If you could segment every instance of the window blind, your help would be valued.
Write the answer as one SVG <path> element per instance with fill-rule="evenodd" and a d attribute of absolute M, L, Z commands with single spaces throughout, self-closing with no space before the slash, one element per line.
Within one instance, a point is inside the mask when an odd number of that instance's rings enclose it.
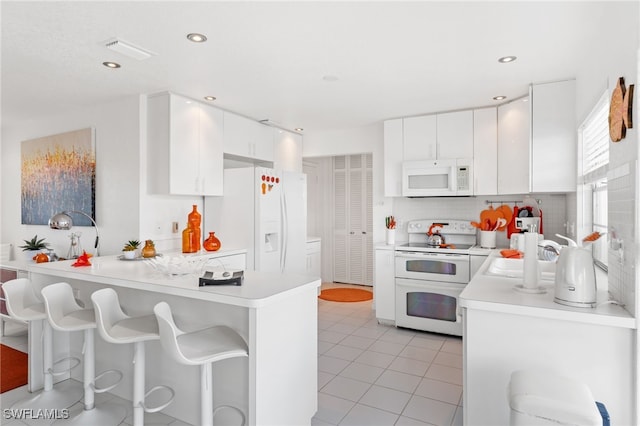
<path fill-rule="evenodd" d="M 610 139 L 608 125 L 609 99 L 608 93 L 605 92 L 596 105 L 583 124 L 580 129 L 582 150 L 582 183 L 589 183 L 606 177 L 606 171 L 609 160 L 609 143 Z"/>

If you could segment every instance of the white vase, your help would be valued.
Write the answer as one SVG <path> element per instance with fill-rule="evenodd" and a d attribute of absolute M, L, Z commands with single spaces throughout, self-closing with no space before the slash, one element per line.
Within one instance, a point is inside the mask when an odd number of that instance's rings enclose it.
<path fill-rule="evenodd" d="M 22 251 L 22 260 L 28 263 L 33 263 L 35 262 L 33 258 L 34 257 L 43 250 L 24 250 L 26 251 Z"/>
<path fill-rule="evenodd" d="M 395 245 L 395 229 L 386 229 L 386 244 L 389 245 Z"/>

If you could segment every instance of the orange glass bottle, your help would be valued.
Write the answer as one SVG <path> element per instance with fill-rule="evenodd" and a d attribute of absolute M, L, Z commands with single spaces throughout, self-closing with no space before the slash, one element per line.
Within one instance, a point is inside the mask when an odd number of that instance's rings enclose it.
<path fill-rule="evenodd" d="M 194 244 L 194 233 L 190 223 L 188 223 L 186 228 L 182 231 L 182 253 L 192 253 L 196 252 Z"/>
<path fill-rule="evenodd" d="M 189 213 L 188 218 L 188 222 L 189 226 L 193 231 L 193 237 L 192 239 L 194 247 L 194 252 L 200 251 L 201 245 L 201 214 L 197 210 L 197 205 L 193 205 L 193 209 L 191 213 Z"/>
<path fill-rule="evenodd" d="M 210 251 L 216 251 L 220 249 L 221 245 L 220 240 L 216 237 L 214 232 L 209 232 L 209 237 L 205 240 L 204 241 L 203 246 L 205 250 Z"/>

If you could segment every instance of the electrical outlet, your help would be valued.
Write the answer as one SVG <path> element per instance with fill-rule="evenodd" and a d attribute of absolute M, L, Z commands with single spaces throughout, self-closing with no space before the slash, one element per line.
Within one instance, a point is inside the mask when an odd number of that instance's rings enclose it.
<path fill-rule="evenodd" d="M 179 227 L 178 222 L 172 222 L 172 233 L 178 233 L 179 231 Z"/>

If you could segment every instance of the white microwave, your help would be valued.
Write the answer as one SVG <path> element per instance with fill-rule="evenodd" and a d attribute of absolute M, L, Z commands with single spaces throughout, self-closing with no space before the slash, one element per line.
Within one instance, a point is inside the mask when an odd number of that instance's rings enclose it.
<path fill-rule="evenodd" d="M 407 161 L 403 162 L 402 167 L 402 195 L 409 197 L 462 196 L 469 196 L 473 195 L 473 159 L 443 159 L 439 160 Z"/>

